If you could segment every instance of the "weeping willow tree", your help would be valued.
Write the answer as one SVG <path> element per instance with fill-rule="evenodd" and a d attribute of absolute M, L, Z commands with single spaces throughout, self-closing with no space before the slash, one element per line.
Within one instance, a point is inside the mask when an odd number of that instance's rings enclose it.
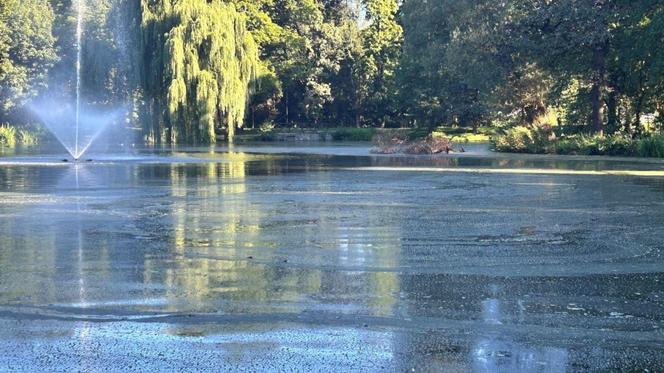
<path fill-rule="evenodd" d="M 257 46 L 246 27 L 245 16 L 235 10 L 234 6 L 218 0 L 142 0 L 143 72 L 142 81 L 146 98 L 146 108 L 144 112 L 151 118 L 145 122 L 147 139 L 156 142 L 207 144 L 215 142 L 217 130 L 226 127 L 229 142 L 233 137 L 235 128 L 240 127 L 244 120 L 250 86 L 259 63 Z"/>

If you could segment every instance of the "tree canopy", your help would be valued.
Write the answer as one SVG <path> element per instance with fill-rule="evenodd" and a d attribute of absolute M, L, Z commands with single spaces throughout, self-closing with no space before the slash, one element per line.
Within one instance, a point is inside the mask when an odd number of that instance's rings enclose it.
<path fill-rule="evenodd" d="M 251 81 L 255 80 L 259 63 L 257 47 L 246 27 L 245 15 L 236 11 L 235 6 L 218 1 L 188 0 L 184 1 L 168 1 L 153 5 L 148 1 L 143 1 L 142 26 L 144 35 L 142 45 L 145 71 L 143 85 L 151 107 L 150 114 L 154 119 L 149 135 L 155 141 L 199 143 L 211 143 L 215 141 L 217 129 L 226 126 L 228 138 L 232 138 L 235 128 L 243 125 Z"/>
<path fill-rule="evenodd" d="M 3 0 L 0 4 L 0 117 L 10 115 L 14 110 L 19 109 L 46 87 L 49 70 L 58 59 L 55 48 L 55 39 L 52 33 L 54 18 L 54 13 L 46 0 Z"/>
<path fill-rule="evenodd" d="M 128 120 L 143 129 L 144 139 L 154 142 L 214 143 L 220 134 L 230 139 L 242 126 L 310 127 L 343 126 L 434 128 L 444 124 L 476 129 L 480 126 L 559 125 L 578 132 L 639 135 L 664 124 L 664 6 L 661 1 L 510 0 L 505 2 L 457 0 L 86 0 L 86 25 L 83 44 L 83 92 L 90 105 L 131 107 Z M 34 97 L 47 91 L 70 95 L 73 85 L 75 3 L 70 0 L 5 0 L 0 3 L 0 121 L 21 121 L 21 109 Z"/>

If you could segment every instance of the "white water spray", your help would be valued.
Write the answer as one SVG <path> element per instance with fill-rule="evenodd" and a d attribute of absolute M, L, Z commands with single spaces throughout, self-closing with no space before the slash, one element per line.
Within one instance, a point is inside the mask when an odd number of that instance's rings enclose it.
<path fill-rule="evenodd" d="M 86 152 L 94 141 L 101 135 L 105 128 L 125 114 L 122 108 L 95 110 L 90 106 L 82 105 L 82 49 L 86 7 L 85 0 L 73 0 L 73 5 L 77 20 L 76 25 L 75 45 L 76 57 L 75 65 L 76 83 L 75 102 L 59 100 L 53 97 L 61 96 L 55 92 L 52 98 L 45 94 L 40 100 L 33 100 L 30 105 L 31 110 L 40 118 L 42 122 L 75 160 L 80 159 Z"/>
<path fill-rule="evenodd" d="M 80 114 L 80 99 L 81 77 L 82 38 L 85 6 L 84 0 L 77 0 L 77 17 L 76 40 L 77 53 L 76 68 L 76 96 L 75 141 L 75 148 L 73 156 L 76 160 L 80 157 L 82 152 L 79 152 L 79 136 Z"/>

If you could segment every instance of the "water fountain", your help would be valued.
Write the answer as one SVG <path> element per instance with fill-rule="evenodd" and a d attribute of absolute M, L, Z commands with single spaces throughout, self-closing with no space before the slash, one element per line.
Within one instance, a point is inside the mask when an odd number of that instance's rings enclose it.
<path fill-rule="evenodd" d="M 77 53 L 76 68 L 76 107 L 75 130 L 75 150 L 73 156 L 75 160 L 79 158 L 82 153 L 78 152 L 79 131 L 80 123 L 80 97 L 81 75 L 81 60 L 83 24 L 83 17 L 85 9 L 84 6 L 84 0 L 77 0 L 77 17 L 76 40 Z"/>
<path fill-rule="evenodd" d="M 123 113 L 122 109 L 107 111 L 101 111 L 83 107 L 81 101 L 81 90 L 82 47 L 85 16 L 85 0 L 76 0 L 75 5 L 77 17 L 76 29 L 75 100 L 74 104 L 60 99 L 44 98 L 35 101 L 30 105 L 31 109 L 54 136 L 63 146 L 75 161 L 78 161 L 109 124 L 121 117 Z"/>

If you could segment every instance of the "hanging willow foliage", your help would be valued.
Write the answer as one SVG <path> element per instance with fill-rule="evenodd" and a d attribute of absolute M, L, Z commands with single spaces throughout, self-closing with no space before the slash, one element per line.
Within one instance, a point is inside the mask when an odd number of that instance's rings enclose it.
<path fill-rule="evenodd" d="M 215 141 L 217 129 L 226 126 L 228 139 L 232 141 L 235 128 L 243 124 L 250 86 L 259 63 L 257 46 L 246 28 L 245 16 L 235 10 L 234 6 L 218 0 L 142 0 L 142 21 L 144 70 L 143 75 L 143 86 L 149 98 L 146 111 L 153 119 L 145 122 L 148 139 L 157 142 L 179 142 L 209 144 Z"/>

